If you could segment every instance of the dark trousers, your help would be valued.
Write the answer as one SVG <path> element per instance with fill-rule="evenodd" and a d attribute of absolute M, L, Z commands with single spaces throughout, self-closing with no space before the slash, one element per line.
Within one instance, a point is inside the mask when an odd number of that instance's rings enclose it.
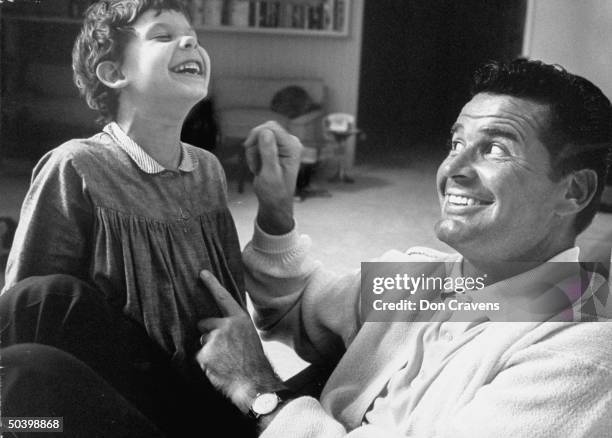
<path fill-rule="evenodd" d="M 40 344 L 19 344 L 0 350 L 2 365 L 0 376 L 2 380 L 2 416 L 7 427 L 6 417 L 63 417 L 63 432 L 47 432 L 43 433 L 27 432 L 7 432 L 4 436 L 33 437 L 106 437 L 163 438 L 163 434 L 153 423 L 88 366 L 71 355 L 56 348 Z"/>
<path fill-rule="evenodd" d="M 194 362 L 190 378 L 176 371 L 166 354 L 152 342 L 142 327 L 108 304 L 102 293 L 75 278 L 63 274 L 25 279 L 0 296 L 0 341 L 5 379 L 16 381 L 43 371 L 47 361 L 36 361 L 19 349 L 6 348 L 23 344 L 43 344 L 54 348 L 41 351 L 35 346 L 27 346 L 37 357 L 48 358 L 51 363 L 71 362 L 71 366 L 55 368 L 53 383 L 83 381 L 67 387 L 66 391 L 42 390 L 33 395 L 29 394 L 31 385 L 2 385 L 2 416 L 63 416 L 65 425 L 77 422 L 81 407 L 90 404 L 96 416 L 97 394 L 109 394 L 109 387 L 114 391 L 110 399 L 122 400 L 115 414 L 99 412 L 100 416 L 119 415 L 115 418 L 99 419 L 119 426 L 124 423 L 121 412 L 128 412 L 130 429 L 125 429 L 125 433 L 101 433 L 94 422 L 81 422 L 86 426 L 91 423 L 91 434 L 73 433 L 65 426 L 63 436 L 140 436 L 132 432 L 142 423 L 143 436 L 155 426 L 166 436 L 213 436 L 219 430 L 224 431 L 224 435 L 246 437 L 255 435 L 254 424 L 235 408 L 227 399 L 214 389 Z M 36 406 L 62 406 L 65 412 L 46 415 L 42 413 L 25 415 L 24 405 L 13 401 L 39 397 Z M 80 385 L 93 390 L 69 396 Z M 12 363 L 4 364 L 7 350 Z M 42 387 L 48 377 L 41 376 Z M 72 371 L 77 368 L 82 370 L 77 373 Z M 130 408 L 123 410 L 123 403 Z"/>

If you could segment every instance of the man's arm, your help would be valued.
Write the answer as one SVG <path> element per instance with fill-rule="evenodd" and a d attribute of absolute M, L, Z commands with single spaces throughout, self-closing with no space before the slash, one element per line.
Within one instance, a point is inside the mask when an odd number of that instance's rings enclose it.
<path fill-rule="evenodd" d="M 258 201 L 258 212 L 256 221 L 266 233 L 273 235 L 283 235 L 294 228 L 293 211 L 293 199 L 300 163 L 302 146 L 298 138 L 291 135 L 276 122 L 268 122 L 253 129 L 245 141 L 245 156 L 250 170 L 255 175 L 253 184 Z"/>
<path fill-rule="evenodd" d="M 435 436 L 439 438 L 499 438 L 532 437 L 602 438 L 609 437 L 612 429 L 612 355 L 606 347 L 612 334 L 612 322 L 590 322 L 574 324 L 558 323 L 558 329 L 536 342 L 509 352 L 497 369 L 491 369 L 492 376 L 489 383 L 473 390 L 466 388 L 464 398 L 452 415 L 435 421 Z M 339 437 L 346 436 L 334 429 L 332 420 L 313 399 L 309 402 L 299 399 L 279 412 L 262 436 L 266 437 L 297 436 L 326 436 Z M 345 435 L 349 438 L 370 438 L 382 436 L 396 436 L 397 431 L 382 429 L 374 423 L 356 428 Z M 303 433 L 304 429 L 317 431 L 309 435 Z M 317 423 L 326 425 L 321 429 L 317 429 Z M 526 338 L 525 343 L 535 342 Z"/>
<path fill-rule="evenodd" d="M 210 272 L 202 271 L 201 278 L 217 302 L 224 317 L 204 319 L 198 325 L 203 334 L 201 339 L 204 345 L 197 355 L 196 360 L 212 384 L 223 393 L 246 415 L 258 393 L 276 392 L 285 388 L 283 383 L 274 372 L 264 353 L 256 331 L 248 315 Z M 348 433 L 342 424 L 326 412 L 318 401 L 311 397 L 297 397 L 282 404 L 273 413 L 259 418 L 259 429 L 263 431 L 261 436 L 271 438 L 301 437 L 320 438 L 400 438 L 398 432 L 369 425 L 359 428 Z"/>
<path fill-rule="evenodd" d="M 297 235 L 293 218 L 293 196 L 300 163 L 301 143 L 273 121 L 255 128 L 245 142 L 247 160 L 254 175 L 254 188 L 259 201 L 259 207 L 253 240 L 246 246 L 243 256 L 246 272 L 247 289 L 255 305 L 257 326 L 264 331 L 263 336 L 269 338 L 279 338 L 291 344 L 302 357 L 311 362 L 337 360 L 356 331 L 358 320 L 359 274 L 341 277 L 326 271 L 308 255 L 309 238 Z"/>
<path fill-rule="evenodd" d="M 295 230 L 283 236 L 269 236 L 256 226 L 254 236 L 243 252 L 247 290 L 253 302 L 255 311 L 254 320 L 265 339 L 276 339 L 291 345 L 301 357 L 312 363 L 337 361 L 354 337 L 360 325 L 359 316 L 359 302 L 360 276 L 358 272 L 340 277 L 325 269 L 309 255 L 310 241 L 307 236 L 300 236 Z"/>

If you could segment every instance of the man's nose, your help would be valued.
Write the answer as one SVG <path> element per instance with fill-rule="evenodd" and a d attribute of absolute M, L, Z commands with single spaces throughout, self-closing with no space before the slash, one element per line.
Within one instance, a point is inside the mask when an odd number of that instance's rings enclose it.
<path fill-rule="evenodd" d="M 448 156 L 443 165 L 443 171 L 446 176 L 450 178 L 473 178 L 476 174 L 474 166 L 477 159 L 475 148 L 466 147 L 463 149 Z"/>
<path fill-rule="evenodd" d="M 186 49 L 190 49 L 195 48 L 198 44 L 196 37 L 195 37 L 191 35 L 186 35 L 180 38 L 180 47 Z"/>

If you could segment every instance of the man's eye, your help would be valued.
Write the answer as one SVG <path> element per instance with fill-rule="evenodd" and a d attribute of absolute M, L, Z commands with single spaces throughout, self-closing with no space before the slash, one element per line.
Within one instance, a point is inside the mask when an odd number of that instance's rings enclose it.
<path fill-rule="evenodd" d="M 506 150 L 502 146 L 495 144 L 491 144 L 488 149 L 489 150 L 485 153 L 488 155 L 494 156 L 496 157 L 500 157 L 508 155 Z"/>
<path fill-rule="evenodd" d="M 451 140 L 450 145 L 450 150 L 453 152 L 459 152 L 464 149 L 465 145 L 459 141 Z"/>
<path fill-rule="evenodd" d="M 163 41 L 169 41 L 171 38 L 172 37 L 168 34 L 161 34 L 153 37 L 154 40 Z"/>

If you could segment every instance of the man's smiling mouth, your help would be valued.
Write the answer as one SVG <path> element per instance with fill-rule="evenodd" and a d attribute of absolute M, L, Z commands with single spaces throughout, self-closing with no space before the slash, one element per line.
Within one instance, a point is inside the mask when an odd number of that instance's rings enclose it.
<path fill-rule="evenodd" d="M 469 193 L 464 191 L 459 191 L 454 189 L 450 189 L 444 191 L 444 200 L 447 207 L 463 208 L 476 207 L 487 206 L 493 204 L 493 200 L 489 200 L 489 197 L 479 196 L 473 196 Z"/>
<path fill-rule="evenodd" d="M 487 205 L 491 202 L 486 202 L 475 198 L 464 196 L 449 194 L 447 194 L 445 198 L 449 204 L 464 206 Z"/>
<path fill-rule="evenodd" d="M 175 67 L 171 68 L 171 72 L 182 74 L 189 74 L 201 76 L 203 73 L 203 69 L 201 63 L 194 61 L 188 61 L 178 65 Z"/>

